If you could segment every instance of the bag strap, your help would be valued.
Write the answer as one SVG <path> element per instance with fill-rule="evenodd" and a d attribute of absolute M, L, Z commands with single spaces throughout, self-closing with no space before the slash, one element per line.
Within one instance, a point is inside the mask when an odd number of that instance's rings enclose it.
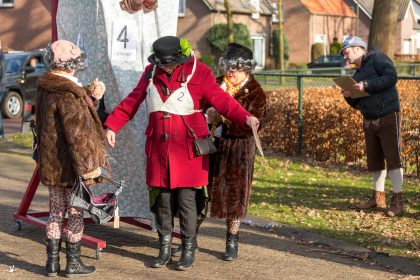
<path fill-rule="evenodd" d="M 184 123 L 187 128 L 192 134 L 195 139 L 199 139 L 198 138 L 192 128 L 189 126 L 188 125 L 185 120 L 183 116 L 184 115 L 180 115 L 180 116 L 182 119 Z"/>
<path fill-rule="evenodd" d="M 38 145 L 38 139 L 36 131 L 36 124 L 35 120 L 31 120 L 30 123 L 30 127 L 33 137 L 33 141 L 32 150 L 35 151 L 37 149 Z"/>

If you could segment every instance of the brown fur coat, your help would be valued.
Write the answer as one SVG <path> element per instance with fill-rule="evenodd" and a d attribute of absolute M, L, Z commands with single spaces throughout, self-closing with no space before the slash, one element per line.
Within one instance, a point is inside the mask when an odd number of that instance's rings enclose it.
<path fill-rule="evenodd" d="M 220 139 L 218 145 L 218 152 L 214 156 L 211 161 L 213 165 L 210 173 L 214 173 L 210 179 L 211 185 L 211 216 L 219 218 L 239 219 L 245 217 L 251 190 L 251 186 L 253 174 L 253 167 L 256 148 L 252 132 L 249 128 L 245 130 L 239 125 L 226 120 L 223 125 L 222 137 Z M 265 93 L 259 84 L 251 74 L 247 82 L 235 96 L 235 99 L 247 110 L 253 115 L 258 118 L 261 123 L 266 113 L 267 102 Z M 220 85 L 223 78 L 221 77 L 217 80 Z"/>
<path fill-rule="evenodd" d="M 66 187 L 72 186 L 77 176 L 85 174 L 105 165 L 106 161 L 105 139 L 101 123 L 92 102 L 90 101 L 86 91 L 67 78 L 47 72 L 39 81 L 36 102 L 36 116 L 39 157 L 39 169 L 41 181 L 44 185 Z"/>

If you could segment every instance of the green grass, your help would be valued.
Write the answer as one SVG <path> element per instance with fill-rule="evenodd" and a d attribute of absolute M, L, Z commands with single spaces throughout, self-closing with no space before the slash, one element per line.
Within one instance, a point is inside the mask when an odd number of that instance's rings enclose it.
<path fill-rule="evenodd" d="M 14 134 L 6 135 L 4 141 L 7 142 L 11 142 L 15 144 L 27 147 L 32 147 L 32 142 L 33 138 L 32 133 L 27 133 L 23 134 L 21 133 L 18 133 Z"/>
<path fill-rule="evenodd" d="M 280 223 L 287 224 L 295 227 L 317 232 L 340 239 L 356 243 L 369 248 L 374 247 L 377 251 L 414 259 L 420 262 L 420 200 L 419 179 L 405 179 L 404 188 L 405 215 L 401 217 L 391 218 L 385 216 L 383 211 L 375 210 L 365 212 L 352 210 L 351 206 L 362 202 L 372 193 L 372 183 L 369 175 L 332 168 L 326 168 L 306 164 L 297 160 L 289 160 L 276 157 L 267 158 L 265 162 L 258 156 L 255 162 L 255 169 L 252 194 L 248 212 L 252 215 L 264 217 Z M 388 194 L 393 187 L 387 182 L 386 189 Z M 391 199 L 388 195 L 388 204 Z"/>

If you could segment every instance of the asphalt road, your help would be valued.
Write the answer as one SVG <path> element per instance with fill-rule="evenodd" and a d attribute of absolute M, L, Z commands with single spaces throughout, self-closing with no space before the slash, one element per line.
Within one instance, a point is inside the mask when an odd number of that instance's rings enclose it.
<path fill-rule="evenodd" d="M 21 118 L 18 118 L 14 119 L 3 119 L 4 131 L 5 135 L 6 134 L 16 133 L 21 131 L 21 124 L 22 120 Z"/>

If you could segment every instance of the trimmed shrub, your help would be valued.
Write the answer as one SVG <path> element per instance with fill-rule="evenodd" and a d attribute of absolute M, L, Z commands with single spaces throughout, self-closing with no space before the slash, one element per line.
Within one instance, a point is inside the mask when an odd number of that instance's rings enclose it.
<path fill-rule="evenodd" d="M 218 55 L 223 52 L 228 42 L 227 33 L 227 24 L 216 24 L 210 29 L 208 34 L 207 39 L 211 47 L 213 52 Z M 252 45 L 251 38 L 249 31 L 246 25 L 234 23 L 233 26 L 234 42 L 245 46 L 252 49 Z"/>
<path fill-rule="evenodd" d="M 339 50 L 341 49 L 341 45 L 342 45 L 338 40 L 338 38 L 335 37 L 333 38 L 333 42 L 330 46 L 329 53 L 330 55 L 339 54 Z"/>
<path fill-rule="evenodd" d="M 280 30 L 276 29 L 272 31 L 273 41 L 273 56 L 277 67 L 279 64 L 279 31 Z M 284 53 L 285 67 L 287 67 L 289 59 L 289 48 L 286 37 L 284 31 L 283 34 Z"/>
<path fill-rule="evenodd" d="M 324 44 L 322 43 L 316 43 L 311 46 L 311 61 L 313 61 L 322 56 L 325 54 L 324 51 Z"/>
<path fill-rule="evenodd" d="M 216 59 L 214 55 L 206 54 L 201 54 L 200 61 L 209 66 L 209 67 L 213 69 L 214 68 L 218 65 L 215 64 L 216 60 Z"/>

